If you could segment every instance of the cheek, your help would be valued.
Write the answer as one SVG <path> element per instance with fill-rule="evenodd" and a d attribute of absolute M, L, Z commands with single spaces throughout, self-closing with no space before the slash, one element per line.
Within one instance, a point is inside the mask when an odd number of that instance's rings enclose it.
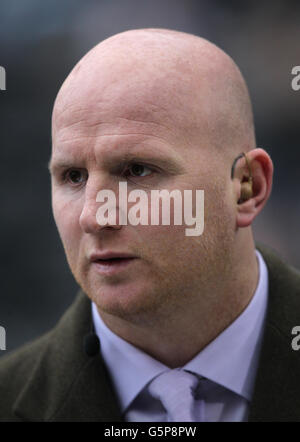
<path fill-rule="evenodd" d="M 138 226 L 134 227 L 134 236 L 138 239 L 136 244 L 140 244 L 141 252 L 148 261 L 161 268 L 172 267 L 179 265 L 179 260 L 185 256 L 183 244 L 184 245 L 187 241 L 185 234 L 185 226 L 178 226 L 174 225 L 168 226 L 158 226 Z"/>
<path fill-rule="evenodd" d="M 66 201 L 58 195 L 53 194 L 52 203 L 53 213 L 56 225 L 62 242 L 67 253 L 75 250 L 79 243 L 79 239 L 81 230 L 79 223 L 79 219 L 81 212 L 79 205 L 72 202 Z"/>

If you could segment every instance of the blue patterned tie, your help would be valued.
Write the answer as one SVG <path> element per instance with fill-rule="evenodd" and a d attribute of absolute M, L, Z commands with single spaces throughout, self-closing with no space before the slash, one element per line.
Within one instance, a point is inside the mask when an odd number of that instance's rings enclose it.
<path fill-rule="evenodd" d="M 195 422 L 194 413 L 194 407 L 195 403 L 194 394 L 195 390 L 198 386 L 199 380 L 196 376 L 191 373 L 181 369 L 172 369 L 165 372 L 158 376 L 149 384 L 148 389 L 149 393 L 156 399 L 160 400 L 166 411 L 170 422 Z"/>

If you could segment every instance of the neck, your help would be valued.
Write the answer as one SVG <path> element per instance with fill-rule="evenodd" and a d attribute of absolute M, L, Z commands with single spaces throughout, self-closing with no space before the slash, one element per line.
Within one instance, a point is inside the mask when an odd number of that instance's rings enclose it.
<path fill-rule="evenodd" d="M 232 272 L 226 276 L 222 275 L 222 280 L 216 277 L 212 285 L 204 291 L 201 287 L 201 296 L 193 296 L 185 299 L 185 303 L 172 311 L 164 312 L 162 308 L 159 313 L 147 320 L 131 321 L 108 314 L 98 309 L 100 315 L 107 326 L 116 334 L 161 362 L 171 368 L 183 366 L 188 362 L 235 320 L 249 304 L 255 292 L 258 282 L 258 266 L 252 236 L 250 232 L 251 238 L 241 242 L 239 249 L 233 258 Z"/>

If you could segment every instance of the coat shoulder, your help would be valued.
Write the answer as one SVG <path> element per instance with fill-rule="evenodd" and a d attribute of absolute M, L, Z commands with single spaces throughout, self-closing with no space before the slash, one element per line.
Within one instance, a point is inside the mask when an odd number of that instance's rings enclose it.
<path fill-rule="evenodd" d="M 269 300 L 267 320 L 270 324 L 283 334 L 290 343 L 291 330 L 294 326 L 299 324 L 300 294 L 300 271 L 286 262 L 278 253 L 269 247 L 261 244 L 260 243 L 257 247 L 264 257 L 268 269 L 269 281 Z"/>
<path fill-rule="evenodd" d="M 24 387 L 30 378 L 34 370 L 51 339 L 53 331 L 49 331 L 38 338 L 5 355 L 0 358 L 0 420 L 16 420 L 16 417 L 13 412 L 13 405 Z"/>
<path fill-rule="evenodd" d="M 89 363 L 89 358 L 84 351 L 83 341 L 85 336 L 90 332 L 91 324 L 91 313 L 90 302 L 84 293 L 79 291 L 74 301 L 53 328 L 45 334 L 0 358 L 0 421 L 7 421 L 26 420 L 29 414 L 31 419 L 42 420 L 48 414 L 54 413 L 55 409 L 64 398 L 84 366 Z"/>

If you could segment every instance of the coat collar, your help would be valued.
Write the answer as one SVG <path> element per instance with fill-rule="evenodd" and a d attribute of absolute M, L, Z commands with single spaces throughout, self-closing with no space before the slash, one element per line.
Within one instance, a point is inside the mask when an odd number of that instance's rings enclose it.
<path fill-rule="evenodd" d="M 86 354 L 83 343 L 84 337 L 91 332 L 91 313 L 90 300 L 80 291 L 75 301 L 52 331 L 45 336 L 45 345 L 31 374 L 30 378 L 21 392 L 14 405 L 14 413 L 23 419 L 33 421 L 122 421 L 117 400 L 112 388 L 110 379 L 100 354 L 91 357 Z"/>
<path fill-rule="evenodd" d="M 267 264 L 269 275 L 269 300 L 266 319 L 266 323 L 257 375 L 249 415 L 249 421 L 300 421 L 300 384 L 299 380 L 300 366 L 300 353 L 292 349 L 291 343 L 292 337 L 291 330 L 296 325 L 300 325 L 300 273 L 295 269 L 283 263 L 270 249 L 260 244 L 256 246 L 261 252 Z"/>

